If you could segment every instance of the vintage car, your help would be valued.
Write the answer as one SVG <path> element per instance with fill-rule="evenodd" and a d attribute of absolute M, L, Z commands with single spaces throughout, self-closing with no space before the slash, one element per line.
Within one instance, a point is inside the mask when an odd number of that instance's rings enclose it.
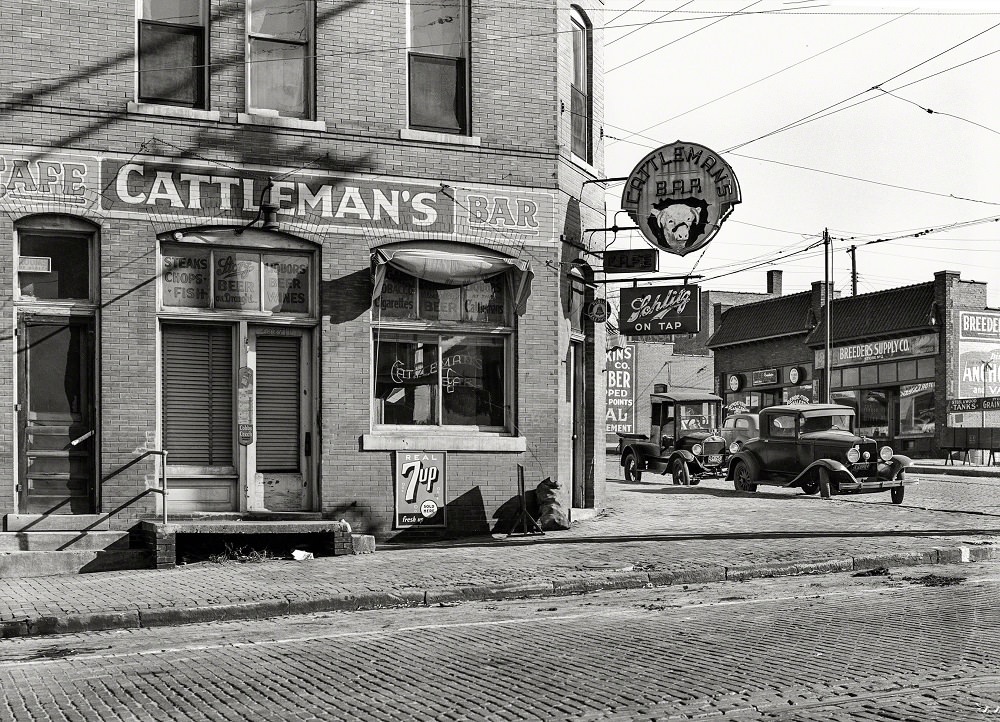
<path fill-rule="evenodd" d="M 720 430 L 720 434 L 726 441 L 727 447 L 732 448 L 733 443 L 737 443 L 737 450 L 743 446 L 748 440 L 758 436 L 759 421 L 757 413 L 731 413 L 724 421 Z"/>
<path fill-rule="evenodd" d="M 738 491 L 755 491 L 760 484 L 801 488 L 806 495 L 819 492 L 824 499 L 834 495 L 889 491 L 893 504 L 901 504 L 905 486 L 913 482 L 904 477 L 904 470 L 913 463 L 907 456 L 894 454 L 891 447 L 855 434 L 855 409 L 833 403 L 777 406 L 762 409 L 759 414 L 759 437 L 746 442 L 740 450 L 733 445 L 727 476 Z"/>
<path fill-rule="evenodd" d="M 703 478 L 723 478 L 725 465 L 729 456 L 724 439 L 716 433 L 721 406 L 721 398 L 708 392 L 686 391 L 656 391 L 650 395 L 651 405 L 650 435 L 619 434 L 619 450 L 626 480 L 639 482 L 644 471 L 662 474 L 671 473 L 673 484 L 696 485 Z"/>

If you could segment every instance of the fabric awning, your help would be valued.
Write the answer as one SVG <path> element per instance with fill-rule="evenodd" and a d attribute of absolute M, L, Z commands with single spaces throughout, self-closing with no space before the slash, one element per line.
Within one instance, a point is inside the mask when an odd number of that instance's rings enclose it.
<path fill-rule="evenodd" d="M 513 271 L 513 282 L 515 311 L 519 316 L 524 314 L 533 276 L 530 264 L 527 260 L 513 258 L 492 250 L 470 244 L 444 241 L 405 241 L 385 245 L 373 250 L 373 259 L 375 266 L 373 301 L 381 295 L 387 265 L 391 265 L 405 273 L 427 281 L 450 286 L 464 286 L 509 271 Z"/>

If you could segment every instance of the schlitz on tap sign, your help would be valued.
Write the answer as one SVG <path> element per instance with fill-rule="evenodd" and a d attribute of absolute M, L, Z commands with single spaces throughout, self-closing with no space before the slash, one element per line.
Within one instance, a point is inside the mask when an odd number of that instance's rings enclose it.
<path fill-rule="evenodd" d="M 622 288 L 620 294 L 619 330 L 623 335 L 636 336 L 687 333 L 697 333 L 700 329 L 700 288 L 696 285 L 682 285 L 680 286 L 653 286 L 633 288 Z"/>

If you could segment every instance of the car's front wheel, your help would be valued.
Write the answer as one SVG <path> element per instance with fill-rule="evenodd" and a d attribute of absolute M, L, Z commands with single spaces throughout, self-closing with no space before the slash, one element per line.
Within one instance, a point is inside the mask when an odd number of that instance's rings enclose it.
<path fill-rule="evenodd" d="M 897 505 L 901 504 L 904 498 L 905 487 L 899 486 L 900 487 L 895 487 L 890 490 L 890 496 L 892 504 Z"/>
<path fill-rule="evenodd" d="M 673 463 L 671 469 L 673 485 L 682 485 L 686 486 L 690 485 L 690 474 L 686 462 L 681 459 L 676 459 Z"/>
<path fill-rule="evenodd" d="M 747 461 L 741 459 L 736 461 L 733 471 L 734 488 L 738 491 L 755 492 L 757 488 L 756 479 L 754 472 Z"/>
<path fill-rule="evenodd" d="M 641 482 L 641 470 L 638 465 L 636 457 L 634 453 L 628 452 L 623 460 L 624 474 L 626 481 L 637 483 Z"/>
<path fill-rule="evenodd" d="M 809 495 L 816 494 L 819 490 L 819 483 L 814 480 L 803 483 L 801 487 L 803 493 Z"/>

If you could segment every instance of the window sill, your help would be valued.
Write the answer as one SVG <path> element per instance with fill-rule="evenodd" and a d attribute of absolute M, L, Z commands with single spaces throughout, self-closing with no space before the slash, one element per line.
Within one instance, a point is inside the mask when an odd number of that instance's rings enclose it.
<path fill-rule="evenodd" d="M 570 154 L 570 158 L 573 164 L 595 177 L 598 177 L 597 169 L 592 165 L 571 151 Z"/>
<path fill-rule="evenodd" d="M 237 122 L 241 124 L 259 125 L 264 126 L 325 132 L 327 128 L 325 121 L 320 121 L 268 115 L 250 112 L 252 113 L 237 113 Z"/>
<path fill-rule="evenodd" d="M 472 146 L 477 147 L 481 146 L 481 138 L 478 136 L 470 136 L 426 131 L 404 128 L 400 130 L 400 138 L 403 140 L 433 142 L 444 144 Z"/>
<path fill-rule="evenodd" d="M 220 111 L 210 111 L 174 106 L 131 102 L 127 102 L 127 112 L 132 113 L 174 118 L 180 118 L 196 120 L 219 121 L 221 117 Z"/>
<path fill-rule="evenodd" d="M 526 441 L 524 437 L 501 436 L 478 433 L 450 433 L 436 430 L 421 432 L 379 432 L 362 435 L 362 451 L 417 450 L 519 453 L 526 451 Z"/>

